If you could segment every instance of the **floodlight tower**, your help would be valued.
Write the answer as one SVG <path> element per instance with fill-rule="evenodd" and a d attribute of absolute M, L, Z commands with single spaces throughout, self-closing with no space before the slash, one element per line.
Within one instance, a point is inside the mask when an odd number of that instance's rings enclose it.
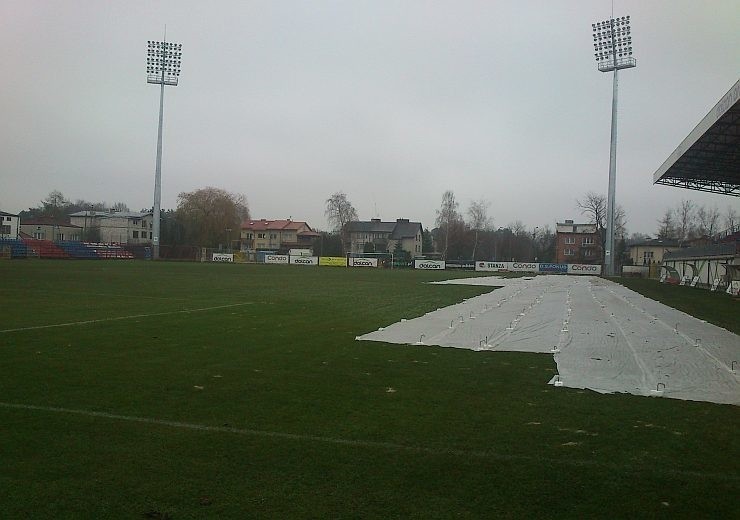
<path fill-rule="evenodd" d="M 594 47 L 594 55 L 598 65 L 598 70 L 602 72 L 613 72 L 613 93 L 611 123 L 611 133 L 608 198 L 607 207 L 607 223 L 605 253 L 605 264 L 606 275 L 615 276 L 615 251 L 614 247 L 616 163 L 618 70 L 636 67 L 636 59 L 632 57 L 632 42 L 630 22 L 630 16 L 618 18 L 612 17 L 608 20 L 602 21 L 592 24 Z"/>
<path fill-rule="evenodd" d="M 155 260 L 159 258 L 160 234 L 161 190 L 161 167 L 163 120 L 163 101 L 165 85 L 177 86 L 179 77 L 182 52 L 182 44 L 166 43 L 166 32 L 162 41 L 148 41 L 147 60 L 147 83 L 160 85 L 159 119 L 155 176 L 152 241 L 152 256 Z"/>

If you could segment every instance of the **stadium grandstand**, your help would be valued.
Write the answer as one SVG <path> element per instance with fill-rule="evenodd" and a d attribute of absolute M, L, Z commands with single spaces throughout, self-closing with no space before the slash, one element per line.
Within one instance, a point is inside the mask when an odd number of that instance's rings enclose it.
<path fill-rule="evenodd" d="M 653 175 L 654 183 L 738 197 L 740 193 L 740 80 L 738 80 L 670 155 Z M 734 229 L 726 231 L 717 244 L 680 249 L 666 253 L 664 260 L 664 268 L 685 280 L 690 279 L 693 283 L 713 287 L 724 286 L 736 295 L 740 282 L 740 231 Z"/>

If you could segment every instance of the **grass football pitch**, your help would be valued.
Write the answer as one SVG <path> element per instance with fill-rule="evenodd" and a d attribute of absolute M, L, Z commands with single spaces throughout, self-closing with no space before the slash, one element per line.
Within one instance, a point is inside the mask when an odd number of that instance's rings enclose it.
<path fill-rule="evenodd" d="M 733 406 L 626 395 L 607 395 L 546 385 L 556 369 L 552 356 L 357 342 L 355 336 L 488 291 L 492 288 L 423 283 L 467 274 L 463 273 L 286 266 L 139 262 L 135 261 L 0 261 L 0 518 L 348 518 L 639 517 L 727 518 L 736 516 L 740 482 L 739 409 Z M 737 302 L 705 291 L 690 293 L 711 303 L 696 306 L 711 321 L 715 304 L 722 326 L 738 331 Z M 663 291 L 650 284 L 637 289 Z"/>

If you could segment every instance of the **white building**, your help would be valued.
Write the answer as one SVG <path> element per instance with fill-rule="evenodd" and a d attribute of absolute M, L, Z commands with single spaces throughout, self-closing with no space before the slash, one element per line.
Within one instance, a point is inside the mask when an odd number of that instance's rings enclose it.
<path fill-rule="evenodd" d="M 83 228 L 83 236 L 88 237 L 99 229 L 99 241 L 105 243 L 138 244 L 150 244 L 152 239 L 153 213 L 149 212 L 144 213 L 136 212 L 120 212 L 111 210 L 107 212 L 101 211 L 81 211 L 70 215 L 70 223 Z"/>
<path fill-rule="evenodd" d="M 0 211 L 0 238 L 10 238 L 14 239 L 18 237 L 19 233 L 19 224 L 20 220 L 18 215 L 13 214 L 2 211 Z"/>

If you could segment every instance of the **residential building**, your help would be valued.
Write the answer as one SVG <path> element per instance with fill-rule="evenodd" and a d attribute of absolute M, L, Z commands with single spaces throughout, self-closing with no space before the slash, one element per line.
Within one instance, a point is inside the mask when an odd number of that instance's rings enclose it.
<path fill-rule="evenodd" d="M 267 250 L 272 251 L 287 251 L 291 249 L 311 249 L 314 239 L 321 235 L 316 232 L 304 221 L 282 220 L 271 220 L 261 219 L 259 220 L 248 220 L 242 223 L 240 236 L 241 240 L 241 249 L 247 251 Z"/>
<path fill-rule="evenodd" d="M 670 239 L 645 239 L 629 244 L 629 255 L 633 265 L 649 265 L 655 263 L 662 264 L 665 253 L 679 249 L 678 241 Z"/>
<path fill-rule="evenodd" d="M 562 223 L 556 223 L 555 262 L 560 263 L 593 264 L 600 264 L 602 260 L 602 252 L 601 239 L 595 224 L 577 224 L 572 220 L 566 220 Z"/>
<path fill-rule="evenodd" d="M 82 234 L 82 227 L 71 224 L 65 220 L 57 219 L 53 217 L 45 216 L 32 218 L 22 221 L 20 225 L 20 232 L 25 236 L 38 240 L 61 241 L 77 241 L 81 240 Z"/>
<path fill-rule="evenodd" d="M 126 212 L 109 210 L 111 211 L 82 211 L 71 214 L 70 219 L 71 224 L 81 227 L 83 237 L 95 237 L 88 240 L 106 243 L 143 244 L 150 244 L 152 240 L 153 212 Z"/>
<path fill-rule="evenodd" d="M 19 233 L 19 224 L 20 220 L 18 215 L 1 211 L 0 212 L 0 238 L 10 238 L 14 239 L 18 237 Z"/>
<path fill-rule="evenodd" d="M 411 222 L 407 219 L 398 219 L 394 222 L 383 222 L 379 219 L 372 219 L 368 221 L 354 221 L 349 223 L 346 228 L 349 241 L 349 249 L 352 253 L 375 252 L 393 252 L 398 245 L 412 257 L 422 256 L 422 225 L 418 222 Z"/>

